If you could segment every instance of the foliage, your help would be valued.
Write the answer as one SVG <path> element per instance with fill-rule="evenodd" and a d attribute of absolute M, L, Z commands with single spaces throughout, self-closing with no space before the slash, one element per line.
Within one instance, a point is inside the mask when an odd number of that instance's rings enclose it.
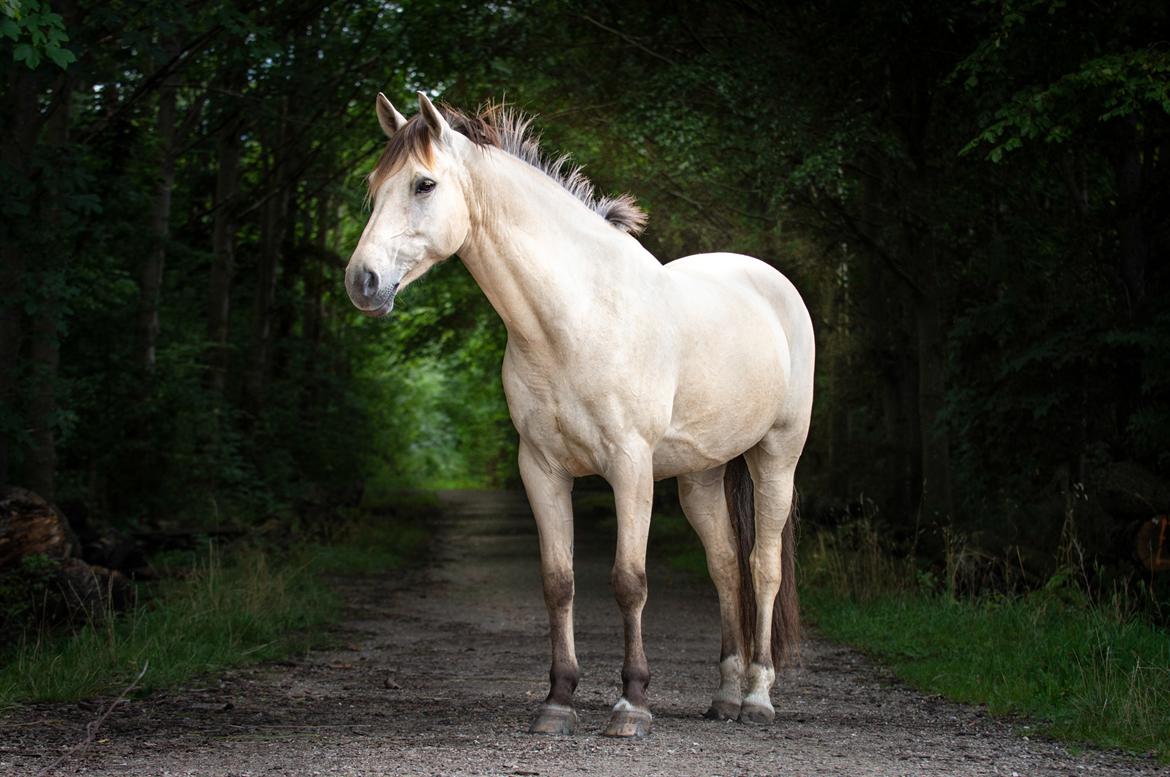
<path fill-rule="evenodd" d="M 36 69 L 45 57 L 62 70 L 75 61 L 77 56 L 62 45 L 69 41 L 61 15 L 52 11 L 49 3 L 36 0 L 6 0 L 2 9 L 4 16 L 0 20 L 0 36 L 12 42 L 12 60 L 23 63 L 30 69 Z"/>

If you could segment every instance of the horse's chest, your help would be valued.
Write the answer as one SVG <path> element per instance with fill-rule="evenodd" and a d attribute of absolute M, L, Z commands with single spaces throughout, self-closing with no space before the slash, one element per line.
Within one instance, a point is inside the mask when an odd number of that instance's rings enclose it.
<path fill-rule="evenodd" d="M 606 472 L 609 456 L 633 439 L 652 439 L 664 430 L 669 421 L 671 400 L 669 391 L 641 387 L 638 382 L 612 377 L 604 372 L 561 369 L 524 369 L 525 365 L 506 359 L 503 372 L 504 387 L 512 419 L 521 437 L 575 477 Z"/>

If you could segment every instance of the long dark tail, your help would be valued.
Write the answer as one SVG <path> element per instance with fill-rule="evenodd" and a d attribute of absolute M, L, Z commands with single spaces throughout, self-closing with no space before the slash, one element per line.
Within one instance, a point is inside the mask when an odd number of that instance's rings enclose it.
<path fill-rule="evenodd" d="M 743 644 L 750 660 L 754 639 L 756 612 L 754 584 L 750 568 L 750 555 L 755 543 L 755 520 L 753 484 L 743 455 L 727 463 L 724 480 L 726 500 L 733 529 L 736 535 L 741 586 L 740 611 Z M 790 514 L 782 534 L 781 569 L 781 584 L 773 610 L 772 622 L 771 655 L 774 666 L 779 667 L 796 663 L 800 655 L 800 627 L 799 604 L 795 575 L 795 525 L 798 515 L 795 490 Z"/>

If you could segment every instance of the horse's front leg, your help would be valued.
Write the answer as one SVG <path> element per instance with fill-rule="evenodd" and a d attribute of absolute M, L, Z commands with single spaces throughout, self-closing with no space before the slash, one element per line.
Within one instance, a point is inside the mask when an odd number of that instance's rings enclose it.
<path fill-rule="evenodd" d="M 624 624 L 625 654 L 622 672 L 623 693 L 613 710 L 604 735 L 619 737 L 641 737 L 650 733 L 652 718 L 646 699 L 646 691 L 651 677 L 643 646 L 641 616 L 647 597 L 646 556 L 653 495 L 652 463 L 648 450 L 644 459 L 610 476 L 610 482 L 614 490 L 618 527 L 617 550 L 611 579 Z"/>
<path fill-rule="evenodd" d="M 575 653 L 573 623 L 574 578 L 572 564 L 573 538 L 573 519 L 571 503 L 572 478 L 551 468 L 540 454 L 521 441 L 519 452 L 519 469 L 537 524 L 541 554 L 541 566 L 545 601 L 549 616 L 552 659 L 550 671 L 550 690 L 531 725 L 529 733 L 552 734 L 572 734 L 578 718 L 572 706 L 572 697 L 578 683 L 579 669 Z"/>

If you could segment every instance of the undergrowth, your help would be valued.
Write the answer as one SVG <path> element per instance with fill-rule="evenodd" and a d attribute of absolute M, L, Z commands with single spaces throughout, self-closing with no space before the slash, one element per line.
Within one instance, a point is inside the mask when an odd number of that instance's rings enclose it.
<path fill-rule="evenodd" d="M 112 692 L 127 686 L 149 661 L 149 668 L 138 686 L 144 691 L 173 684 L 214 669 L 281 656 L 305 647 L 311 641 L 311 627 L 324 623 L 336 609 L 336 598 L 302 561 L 276 562 L 265 552 L 253 549 L 238 553 L 228 561 L 214 551 L 199 561 L 184 578 L 164 581 L 146 595 L 146 601 L 127 613 L 96 618 L 65 635 L 40 632 L 26 633 L 0 669 L 0 705 L 21 701 L 71 700 Z"/>
<path fill-rule="evenodd" d="M 117 692 L 129 686 L 145 665 L 149 667 L 137 686 L 137 693 L 179 684 L 206 673 L 228 667 L 291 655 L 321 642 L 321 627 L 336 618 L 341 605 L 325 580 L 328 575 L 382 572 L 398 568 L 420 553 L 426 539 L 425 531 L 413 523 L 370 516 L 336 527 L 324 541 L 302 543 L 290 549 L 244 547 L 225 552 L 212 548 L 195 558 L 179 559 L 169 578 L 140 588 L 140 603 L 126 613 L 104 613 L 69 631 L 28 631 L 0 657 L 0 708 L 21 702 L 73 700 Z"/>
<path fill-rule="evenodd" d="M 1170 634 L 1135 615 L 1134 594 L 1116 590 L 1111 596 L 1089 596 L 1080 577 L 1071 569 L 1054 576 L 1043 588 L 1018 595 L 956 595 L 956 581 L 962 578 L 963 551 L 949 552 L 943 580 L 917 570 L 910 554 L 898 559 L 883 549 L 870 525 L 863 523 L 816 534 L 804 542 L 799 555 L 802 601 L 807 615 L 826 636 L 860 649 L 887 664 L 898 676 L 919 689 L 963 702 L 985 704 L 991 712 L 1027 717 L 1040 732 L 1066 741 L 1154 754 L 1163 761 L 1170 761 Z"/>
<path fill-rule="evenodd" d="M 426 544 L 429 534 L 421 525 L 388 520 L 384 521 L 370 520 L 354 524 L 346 529 L 341 539 L 311 545 L 306 550 L 309 567 L 314 573 L 337 574 L 370 574 L 398 568 L 419 555 Z"/>

